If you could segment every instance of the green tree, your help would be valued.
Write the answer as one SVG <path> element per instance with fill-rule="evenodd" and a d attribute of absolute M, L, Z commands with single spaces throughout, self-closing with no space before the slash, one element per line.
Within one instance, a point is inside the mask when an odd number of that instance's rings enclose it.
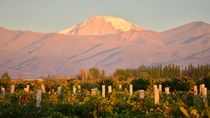
<path fill-rule="evenodd" d="M 123 69 L 118 69 L 114 72 L 114 76 L 120 80 L 127 80 L 128 76 L 127 75 L 128 73 Z"/>
<path fill-rule="evenodd" d="M 98 69 L 94 68 L 90 68 L 88 74 L 88 78 L 91 79 L 100 79 L 100 71 Z"/>
<path fill-rule="evenodd" d="M 0 86 L 2 86 L 8 88 L 9 87 L 11 78 L 10 77 L 8 73 L 6 72 L 2 74 L 0 82 Z"/>

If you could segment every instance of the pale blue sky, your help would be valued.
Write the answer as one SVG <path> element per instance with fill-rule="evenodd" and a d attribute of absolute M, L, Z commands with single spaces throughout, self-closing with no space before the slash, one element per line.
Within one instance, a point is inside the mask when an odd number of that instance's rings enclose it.
<path fill-rule="evenodd" d="M 96 15 L 119 16 L 145 29 L 151 29 L 157 31 L 162 31 L 184 24 L 189 23 L 193 21 L 202 21 L 210 23 L 210 0 L 73 0 L 10 0 L 0 0 L 0 27 L 3 27 L 13 29 L 18 29 L 35 31 L 42 32 L 52 32 L 61 30 L 70 27 L 75 24 L 83 21 L 87 19 L 88 17 Z"/>

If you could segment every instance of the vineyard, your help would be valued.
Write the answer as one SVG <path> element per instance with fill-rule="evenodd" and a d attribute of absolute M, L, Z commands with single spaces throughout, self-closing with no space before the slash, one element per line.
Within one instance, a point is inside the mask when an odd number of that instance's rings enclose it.
<path fill-rule="evenodd" d="M 141 66 L 137 69 L 117 69 L 114 74 L 109 76 L 105 76 L 105 72 L 94 68 L 89 69 L 86 73 L 82 68 L 79 73 L 75 78 L 71 78 L 59 76 L 48 76 L 48 77 L 31 80 L 17 79 L 12 79 L 7 72 L 1 76 L 0 83 L 1 88 L 0 103 L 0 117 L 5 118 L 15 118 L 19 117 L 34 118 L 40 117 L 55 118 L 96 117 L 176 117 L 193 117 L 197 118 L 202 117 L 210 117 L 210 65 L 203 65 L 195 67 L 191 65 L 181 70 L 179 66 L 171 65 L 160 67 L 162 66 L 150 67 Z"/>

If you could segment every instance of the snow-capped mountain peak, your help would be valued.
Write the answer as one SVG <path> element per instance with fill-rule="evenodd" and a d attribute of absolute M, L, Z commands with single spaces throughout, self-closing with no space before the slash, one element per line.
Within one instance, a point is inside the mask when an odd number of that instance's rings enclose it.
<path fill-rule="evenodd" d="M 63 30 L 57 33 L 63 34 L 76 35 L 99 35 L 114 34 L 128 31 L 133 30 L 140 30 L 138 31 L 142 30 L 137 26 L 123 19 L 118 17 L 106 16 L 95 16 L 91 17 L 87 20 L 70 28 Z"/>

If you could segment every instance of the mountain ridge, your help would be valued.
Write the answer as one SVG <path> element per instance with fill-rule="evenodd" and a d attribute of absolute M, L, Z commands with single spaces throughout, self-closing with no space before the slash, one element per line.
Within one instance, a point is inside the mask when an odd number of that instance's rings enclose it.
<path fill-rule="evenodd" d="M 169 64 L 171 63 L 183 66 L 190 64 L 210 64 L 210 28 L 208 23 L 203 23 L 195 22 L 168 30 L 169 32 L 158 32 L 150 30 L 136 30 L 122 31 L 109 34 L 97 35 L 67 35 L 54 32 L 55 33 L 45 33 L 7 30 L 6 34 L 3 29 L 0 28 L 0 74 L 7 70 L 12 76 L 24 76 L 34 77 L 63 74 L 61 75 L 76 74 L 81 67 L 86 70 L 93 67 L 104 69 L 108 74 L 114 72 L 115 69 L 120 68 L 136 68 L 142 64 L 146 65 Z M 195 24 L 193 28 L 189 28 L 189 26 Z"/>
<path fill-rule="evenodd" d="M 149 31 L 161 33 L 167 32 L 171 30 L 173 30 L 177 28 L 182 27 L 187 25 L 201 23 L 206 25 L 210 25 L 210 24 L 204 21 L 191 21 L 193 22 L 186 23 L 182 25 L 174 26 L 176 27 L 169 28 L 163 31 L 158 31 L 150 29 L 141 29 L 144 31 Z M 27 32 L 42 33 L 46 34 L 51 33 L 57 33 L 62 34 L 64 33 L 60 33 L 58 32 L 64 31 L 68 29 L 70 29 L 79 24 L 76 24 L 74 25 L 69 28 L 64 29 L 60 31 L 50 32 L 42 32 L 30 30 L 26 30 L 16 29 L 9 28 L 1 26 L 0 25 L 0 30 L 17 31 Z M 139 26 L 137 25 L 136 25 L 137 27 Z"/>

